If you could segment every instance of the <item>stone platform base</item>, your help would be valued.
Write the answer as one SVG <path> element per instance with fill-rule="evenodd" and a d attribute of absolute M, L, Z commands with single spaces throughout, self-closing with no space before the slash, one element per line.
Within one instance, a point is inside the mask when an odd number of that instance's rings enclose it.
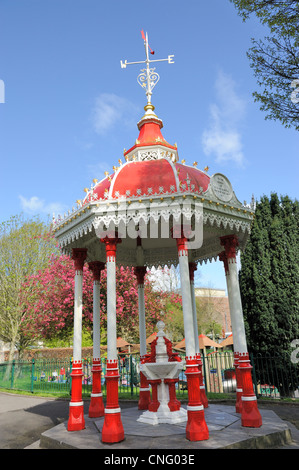
<path fill-rule="evenodd" d="M 144 411 L 140 411 L 135 407 L 124 409 L 121 414 L 125 435 L 125 440 L 115 444 L 102 444 L 101 439 L 101 434 L 104 418 L 91 418 L 85 416 L 86 427 L 83 431 L 71 432 L 67 431 L 67 422 L 62 423 L 41 434 L 40 447 L 53 449 L 57 448 L 96 449 L 128 449 L 163 449 L 173 453 L 173 450 L 186 449 L 192 450 L 201 449 L 260 449 L 280 447 L 292 441 L 291 433 L 287 423 L 282 420 L 271 410 L 260 410 L 264 422 L 261 428 L 245 428 L 241 426 L 240 414 L 235 413 L 235 406 L 211 404 L 205 411 L 205 419 L 209 430 L 210 440 L 198 442 L 191 442 L 187 440 L 185 434 L 186 422 L 174 424 L 163 424 L 153 425 L 140 422 L 137 420 Z"/>

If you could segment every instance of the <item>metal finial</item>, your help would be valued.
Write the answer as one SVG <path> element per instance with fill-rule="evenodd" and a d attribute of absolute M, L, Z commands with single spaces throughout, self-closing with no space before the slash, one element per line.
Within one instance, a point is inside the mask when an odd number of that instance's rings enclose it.
<path fill-rule="evenodd" d="M 146 64 L 146 69 L 141 69 L 141 73 L 138 75 L 137 80 L 141 87 L 145 89 L 145 91 L 147 98 L 147 104 L 151 104 L 152 91 L 155 86 L 158 82 L 160 78 L 159 73 L 155 72 L 155 68 L 150 68 L 150 64 L 154 62 L 168 61 L 168 63 L 174 63 L 173 59 L 174 55 L 169 55 L 167 59 L 163 59 L 149 60 L 149 53 L 154 55 L 154 51 L 149 47 L 148 37 L 147 32 L 145 36 L 143 30 L 141 32 L 144 42 L 146 57 L 146 61 L 141 61 L 133 62 L 121 61 L 121 68 L 125 68 L 129 65 L 136 64 Z"/>

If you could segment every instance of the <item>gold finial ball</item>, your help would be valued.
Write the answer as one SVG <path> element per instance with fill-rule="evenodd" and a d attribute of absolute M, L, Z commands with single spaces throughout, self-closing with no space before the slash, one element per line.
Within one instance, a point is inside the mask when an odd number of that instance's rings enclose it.
<path fill-rule="evenodd" d="M 98 179 L 94 178 L 93 180 L 93 184 L 94 182 L 96 184 L 98 181 Z"/>
<path fill-rule="evenodd" d="M 88 188 L 84 188 L 84 192 L 88 193 L 89 189 Z"/>
<path fill-rule="evenodd" d="M 145 111 L 150 110 L 154 111 L 155 107 L 150 103 L 148 103 L 144 108 Z"/>

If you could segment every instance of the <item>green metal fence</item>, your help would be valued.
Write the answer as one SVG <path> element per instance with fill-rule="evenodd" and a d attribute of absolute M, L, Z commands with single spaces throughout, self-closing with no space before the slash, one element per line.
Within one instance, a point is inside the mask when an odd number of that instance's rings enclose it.
<path fill-rule="evenodd" d="M 0 388 L 25 391 L 33 393 L 45 393 L 56 394 L 62 396 L 70 394 L 71 386 L 72 359 L 55 359 L 33 360 L 31 361 L 16 361 L 0 363 Z M 119 392 L 133 396 L 139 394 L 139 373 L 140 367 L 138 355 L 128 355 L 123 358 L 119 358 L 119 370 L 120 374 L 119 385 Z M 82 380 L 82 390 L 84 395 L 90 395 L 92 387 L 92 358 L 85 358 L 82 362 L 83 375 Z M 102 373 L 101 376 L 103 394 L 106 395 L 105 373 L 106 375 L 106 358 L 101 360 Z"/>
<path fill-rule="evenodd" d="M 253 377 L 255 386 L 255 390 L 258 397 L 268 397 L 276 399 L 283 398 L 290 398 L 299 399 L 299 364 L 293 363 L 288 356 L 277 354 L 273 355 L 267 354 L 263 355 L 259 354 L 253 357 L 251 354 L 251 363 L 253 366 Z"/>
<path fill-rule="evenodd" d="M 0 363 L 0 388 L 24 391 L 34 393 L 54 394 L 58 396 L 69 396 L 71 389 L 71 379 L 72 363 L 71 359 L 42 359 L 29 361 L 16 361 Z M 251 356 L 252 372 L 255 392 L 258 397 L 284 398 L 286 397 L 299 398 L 299 381 L 298 364 L 292 364 L 288 359 L 278 356 Z M 210 352 L 202 357 L 204 382 L 207 393 L 216 393 L 220 394 L 234 393 L 236 389 L 236 376 L 234 366 L 233 352 Z M 139 355 L 131 354 L 119 358 L 119 391 L 122 397 L 138 397 L 140 384 L 139 379 L 140 366 Z M 84 396 L 90 396 L 92 385 L 92 358 L 84 358 L 83 363 L 82 392 Z M 180 374 L 177 386 L 177 397 L 182 398 L 187 397 L 187 382 L 184 369 Z M 105 375 L 106 371 L 106 360 L 104 357 L 101 361 L 102 373 L 102 390 L 104 397 L 106 393 Z"/>

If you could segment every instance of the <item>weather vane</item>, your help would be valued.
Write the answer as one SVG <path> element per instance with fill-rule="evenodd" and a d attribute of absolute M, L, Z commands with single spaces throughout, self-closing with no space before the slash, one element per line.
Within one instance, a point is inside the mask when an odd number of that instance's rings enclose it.
<path fill-rule="evenodd" d="M 121 68 L 125 68 L 129 65 L 136 64 L 146 64 L 146 69 L 141 69 L 141 73 L 138 75 L 137 80 L 141 87 L 145 89 L 147 98 L 148 104 L 151 104 L 151 99 L 152 91 L 155 86 L 158 82 L 160 78 L 159 73 L 155 72 L 155 68 L 150 68 L 150 64 L 154 62 L 168 61 L 168 63 L 174 63 L 173 59 L 174 55 L 169 55 L 167 59 L 163 59 L 149 60 L 149 53 L 154 55 L 154 51 L 150 48 L 148 40 L 148 35 L 144 33 L 142 29 L 141 34 L 144 41 L 146 57 L 146 61 L 129 62 L 125 61 L 121 61 Z"/>

